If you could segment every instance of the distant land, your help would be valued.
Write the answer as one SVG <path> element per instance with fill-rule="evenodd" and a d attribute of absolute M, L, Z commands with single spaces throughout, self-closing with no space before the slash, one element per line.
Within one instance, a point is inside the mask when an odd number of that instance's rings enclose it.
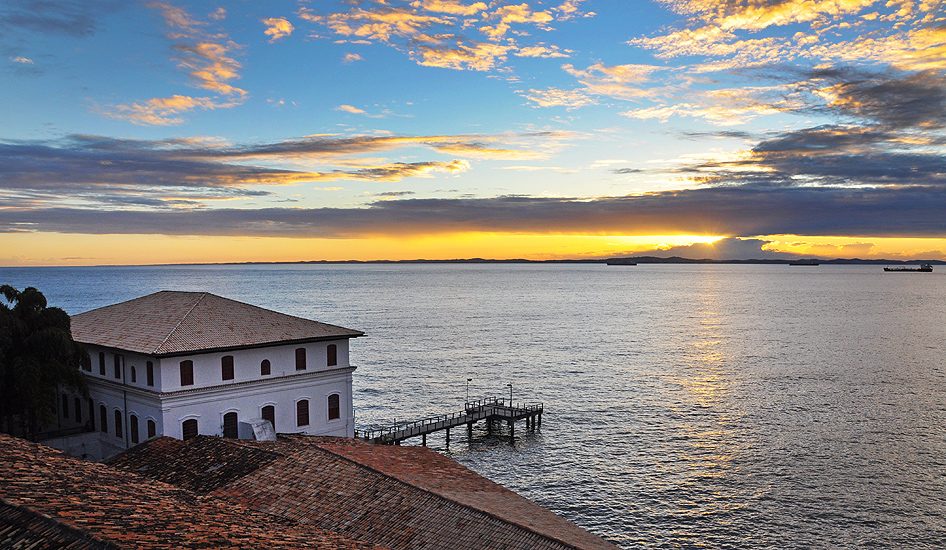
<path fill-rule="evenodd" d="M 176 265 L 298 265 L 321 264 L 459 264 L 463 263 L 476 264 L 517 264 L 521 263 L 572 264 L 603 264 L 622 265 L 645 264 L 768 264 L 779 265 L 802 264 L 841 265 L 905 265 L 929 263 L 936 265 L 946 265 L 946 260 L 902 260 L 845 258 L 827 259 L 808 258 L 790 259 L 752 259 L 740 260 L 736 259 L 726 260 L 685 258 L 676 256 L 668 257 L 646 256 L 585 259 L 534 260 L 522 259 L 488 259 L 480 258 L 431 260 L 427 259 L 397 260 L 317 260 L 286 262 L 232 262 L 212 264 L 172 264 Z"/>

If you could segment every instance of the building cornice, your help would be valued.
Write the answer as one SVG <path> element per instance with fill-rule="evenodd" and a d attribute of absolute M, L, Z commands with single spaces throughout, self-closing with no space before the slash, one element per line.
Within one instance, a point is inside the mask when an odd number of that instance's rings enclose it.
<path fill-rule="evenodd" d="M 285 346 L 355 338 L 365 335 L 363 334 L 325 337 L 317 337 L 302 339 L 278 341 L 257 344 L 211 348 L 195 350 L 160 354 L 140 352 L 89 342 L 76 341 L 84 346 L 93 346 L 123 355 L 133 355 L 157 359 L 188 356 L 193 356 L 244 350 Z"/>

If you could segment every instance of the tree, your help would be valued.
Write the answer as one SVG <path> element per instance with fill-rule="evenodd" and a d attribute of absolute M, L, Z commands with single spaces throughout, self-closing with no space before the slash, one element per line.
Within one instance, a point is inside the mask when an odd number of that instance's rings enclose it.
<path fill-rule="evenodd" d="M 70 388 L 84 396 L 88 395 L 86 381 L 79 369 L 80 361 L 87 360 L 87 352 L 71 337 L 70 318 L 61 308 L 47 307 L 45 295 L 31 286 L 21 292 L 8 285 L 2 285 L 0 292 L 10 305 L 0 302 L 0 428 L 11 434 L 15 432 L 32 439 L 42 427 L 50 423 L 57 413 L 58 397 L 61 388 Z"/>

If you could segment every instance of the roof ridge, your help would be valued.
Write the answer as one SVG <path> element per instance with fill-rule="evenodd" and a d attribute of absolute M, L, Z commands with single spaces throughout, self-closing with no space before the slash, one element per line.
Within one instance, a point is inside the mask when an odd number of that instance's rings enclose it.
<path fill-rule="evenodd" d="M 398 483 L 421 491 L 431 496 L 486 516 L 521 529 L 574 550 L 581 550 L 581 548 L 565 541 L 503 517 L 489 511 L 478 508 L 432 491 L 426 488 L 415 485 L 371 466 L 355 460 L 344 455 L 326 448 L 316 442 L 307 442 L 306 444 L 360 467 L 371 471 L 385 478 L 393 480 Z M 522 498 L 518 493 L 512 492 Z M 563 521 L 569 521 L 563 517 Z"/>
<path fill-rule="evenodd" d="M 199 293 L 200 296 L 182 317 L 172 330 L 168 334 L 162 342 L 153 350 L 152 354 L 158 354 L 158 352 L 171 338 L 197 306 L 209 293 L 205 291 Z M 165 291 L 169 293 L 174 291 Z"/>

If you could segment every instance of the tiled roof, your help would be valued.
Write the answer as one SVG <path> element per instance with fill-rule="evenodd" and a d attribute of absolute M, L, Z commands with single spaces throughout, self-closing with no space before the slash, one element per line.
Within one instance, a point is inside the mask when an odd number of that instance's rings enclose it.
<path fill-rule="evenodd" d="M 171 355 L 205 350 L 248 347 L 282 342 L 354 337 L 363 336 L 362 332 L 284 314 L 203 292 L 162 291 L 139 298 L 89 311 L 72 316 L 72 333 L 75 341 L 150 355 Z"/>
<path fill-rule="evenodd" d="M 205 496 L 119 469 L 74 458 L 48 447 L 0 434 L 0 496 L 8 514 L 18 514 L 36 528 L 31 531 L 20 528 L 16 536 L 30 537 L 36 548 L 71 548 L 55 543 L 64 536 L 73 538 L 77 548 L 116 548 L 143 550 L 201 549 L 246 549 L 269 550 L 307 549 L 328 550 L 381 550 L 376 545 L 357 541 L 308 525 L 260 513 L 239 504 Z M 61 530 L 43 521 L 42 516 L 61 526 Z M 104 543 L 97 547 L 87 545 L 95 541 Z"/>
<path fill-rule="evenodd" d="M 172 452 L 172 445 L 156 440 L 145 445 L 160 445 L 159 451 L 126 454 L 112 464 L 164 480 L 183 479 L 187 487 L 217 487 L 209 493 L 269 514 L 275 515 L 397 550 L 455 550 L 493 548 L 497 549 L 560 550 L 573 549 L 616 550 L 612 545 L 451 460 L 425 448 L 371 445 L 353 439 L 302 436 L 274 442 L 238 441 L 199 436 Z M 244 475 L 234 469 L 220 468 L 228 471 L 229 483 L 210 483 L 199 479 L 216 475 L 206 465 L 218 462 L 228 446 L 237 457 L 243 452 L 240 448 L 264 451 L 283 457 L 267 462 L 250 459 L 258 468 Z M 173 456 L 186 454 L 188 460 L 179 460 Z"/>
<path fill-rule="evenodd" d="M 614 546 L 598 537 L 510 490 L 477 474 L 453 460 L 425 447 L 411 446 L 394 447 L 382 446 L 388 449 L 397 448 L 392 452 L 377 452 L 378 446 L 344 444 L 340 438 L 320 438 L 319 447 L 342 456 L 406 483 L 467 506 L 481 510 L 515 524 L 546 535 L 578 548 L 602 550 L 614 550 Z"/>
<path fill-rule="evenodd" d="M 55 549 L 84 550 L 120 550 L 118 546 L 95 538 L 88 533 L 68 526 L 28 508 L 13 505 L 0 498 L 0 548 L 10 549 L 17 548 L 36 550 Z"/>
<path fill-rule="evenodd" d="M 196 436 L 200 440 L 186 443 L 172 437 L 162 437 L 149 442 L 145 445 L 137 445 L 108 460 L 109 464 L 201 494 L 205 494 L 257 470 L 284 455 L 262 449 L 233 444 L 227 439 L 209 436 Z"/>

